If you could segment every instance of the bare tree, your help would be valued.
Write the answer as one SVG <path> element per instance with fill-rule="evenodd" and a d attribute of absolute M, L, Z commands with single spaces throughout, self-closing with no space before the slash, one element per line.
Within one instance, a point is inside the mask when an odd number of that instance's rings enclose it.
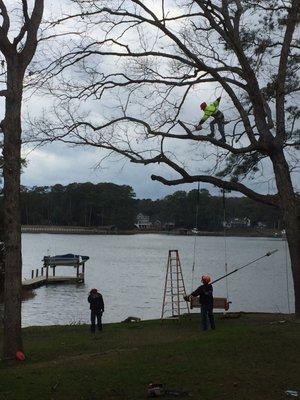
<path fill-rule="evenodd" d="M 0 124 L 4 136 L 3 149 L 4 204 L 5 277 L 4 290 L 4 342 L 3 359 L 10 359 L 14 358 L 17 350 L 22 350 L 21 325 L 21 277 L 22 267 L 21 244 L 20 207 L 20 181 L 21 159 L 21 112 L 24 78 L 26 70 L 34 55 L 37 47 L 37 33 L 40 25 L 43 12 L 44 0 L 35 0 L 31 6 L 27 0 L 8 2 L 0 1 L 0 11 L 2 20 L 0 28 L 0 50 L 3 57 L 1 61 L 2 75 L 2 89 L 0 93 L 5 99 L 5 106 L 4 117 Z M 21 20 L 21 26 L 18 30 L 17 25 Z"/>
<path fill-rule="evenodd" d="M 298 59 L 299 43 L 295 31 L 299 18 L 299 0 L 288 0 L 277 2 L 269 0 L 172 0 L 159 2 L 132 0 L 119 1 L 75 0 L 71 3 L 78 5 L 78 13 L 66 15 L 52 26 L 71 23 L 74 29 L 85 29 L 85 34 L 75 40 L 60 44 L 55 60 L 42 70 L 39 78 L 58 100 L 52 121 L 35 121 L 33 133 L 42 133 L 45 141 L 59 139 L 67 143 L 98 147 L 126 157 L 133 163 L 148 165 L 157 164 L 166 166 L 179 176 L 151 175 L 152 179 L 168 185 L 197 182 L 206 182 L 221 188 L 240 192 L 252 199 L 279 208 L 283 214 L 289 247 L 294 281 L 296 313 L 300 316 L 300 230 L 292 174 L 298 164 L 299 129 L 296 129 L 299 115 L 296 99 L 299 92 Z M 202 94 L 210 91 L 212 100 L 222 95 L 222 105 L 229 123 L 226 127 L 226 143 L 194 130 L 196 116 L 191 109 Z M 269 168 L 274 178 L 274 192 L 263 194 L 241 180 L 245 178 L 263 176 L 263 168 Z M 92 109 L 92 113 L 84 115 L 88 104 Z M 182 149 L 188 150 L 188 157 L 184 158 Z"/>

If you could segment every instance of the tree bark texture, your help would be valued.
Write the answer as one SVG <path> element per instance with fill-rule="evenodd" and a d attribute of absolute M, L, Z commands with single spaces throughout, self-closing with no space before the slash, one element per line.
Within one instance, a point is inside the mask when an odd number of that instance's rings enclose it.
<path fill-rule="evenodd" d="M 15 358 L 16 352 L 22 350 L 21 325 L 21 294 L 22 286 L 21 281 L 22 275 L 21 238 L 20 209 L 20 188 L 21 158 L 21 114 L 23 73 L 22 68 L 19 68 L 17 57 L 13 58 L 11 65 L 8 65 L 7 82 L 8 94 L 6 98 L 5 109 L 5 117 L 2 123 L 2 127 L 4 135 L 4 157 L 5 161 L 3 170 L 4 180 L 4 227 L 5 249 L 5 279 L 4 294 L 5 298 L 4 317 L 4 342 L 3 355 L 4 359 L 11 359 Z"/>
<path fill-rule="evenodd" d="M 289 168 L 282 149 L 279 149 L 272 154 L 271 158 L 273 165 L 279 197 L 279 205 L 282 211 L 285 225 L 287 239 L 290 255 L 294 285 L 295 303 L 295 312 L 297 317 L 300 317 L 300 219 L 297 211 L 296 198 L 293 188 Z"/>

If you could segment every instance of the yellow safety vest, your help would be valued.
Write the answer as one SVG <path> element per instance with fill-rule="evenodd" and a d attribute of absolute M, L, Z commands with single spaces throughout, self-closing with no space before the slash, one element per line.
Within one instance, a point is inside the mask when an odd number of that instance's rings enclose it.
<path fill-rule="evenodd" d="M 207 106 L 203 111 L 204 111 L 204 115 L 201 120 L 203 122 L 204 122 L 210 117 L 214 115 L 218 110 L 219 105 L 220 101 L 221 100 L 217 100 Z"/>

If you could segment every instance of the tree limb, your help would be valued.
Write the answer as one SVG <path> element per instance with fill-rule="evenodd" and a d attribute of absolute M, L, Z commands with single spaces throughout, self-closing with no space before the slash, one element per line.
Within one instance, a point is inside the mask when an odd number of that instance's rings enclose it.
<path fill-rule="evenodd" d="M 5 4 L 4 4 L 3 0 L 0 0 L 0 13 L 3 19 L 3 22 L 1 27 L 0 28 L 0 51 L 5 55 L 7 55 L 11 47 L 11 43 L 9 42 L 8 37 L 7 37 L 10 26 L 10 21 Z"/>
<path fill-rule="evenodd" d="M 44 0 L 35 0 L 34 7 L 31 16 L 30 20 L 28 22 L 27 35 L 25 44 L 23 49 L 20 54 L 23 66 L 25 68 L 28 66 L 35 53 L 38 41 L 37 36 L 38 31 L 41 21 L 43 13 L 44 7 Z"/>
<path fill-rule="evenodd" d="M 278 207 L 278 195 L 262 195 L 253 191 L 242 184 L 233 182 L 224 181 L 218 178 L 212 176 L 206 175 L 193 175 L 185 176 L 180 179 L 169 180 L 163 177 L 155 175 L 151 175 L 151 180 L 158 181 L 166 185 L 170 186 L 188 183 L 200 182 L 212 184 L 220 188 L 227 190 L 237 191 L 256 201 L 273 206 Z"/>

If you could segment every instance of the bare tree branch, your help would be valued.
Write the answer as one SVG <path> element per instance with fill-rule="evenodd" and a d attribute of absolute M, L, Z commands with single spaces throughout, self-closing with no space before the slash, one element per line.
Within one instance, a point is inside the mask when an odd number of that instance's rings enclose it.
<path fill-rule="evenodd" d="M 10 43 L 7 37 L 10 26 L 10 21 L 5 4 L 4 4 L 3 0 L 0 0 L 0 13 L 3 19 L 3 22 L 1 27 L 0 28 L 0 51 L 5 55 L 6 55 L 10 48 Z"/>
<path fill-rule="evenodd" d="M 209 183 L 214 185 L 220 188 L 227 190 L 237 191 L 256 201 L 273 206 L 278 206 L 278 201 L 277 196 L 267 195 L 261 195 L 253 191 L 240 183 L 230 182 L 225 181 L 208 175 L 201 175 L 185 176 L 180 179 L 169 180 L 157 175 L 151 175 L 151 179 L 162 183 L 169 186 L 178 185 L 184 183 L 191 183 L 198 182 Z"/>

